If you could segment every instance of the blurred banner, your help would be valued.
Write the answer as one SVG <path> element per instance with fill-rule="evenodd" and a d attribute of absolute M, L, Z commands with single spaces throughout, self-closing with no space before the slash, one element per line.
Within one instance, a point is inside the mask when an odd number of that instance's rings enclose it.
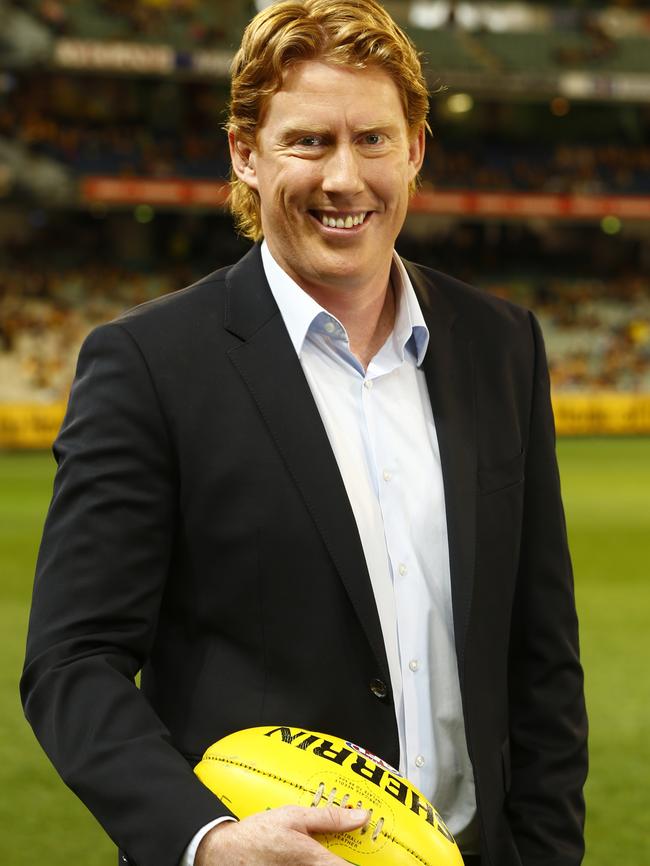
<path fill-rule="evenodd" d="M 485 192 L 469 190 L 420 190 L 411 201 L 410 208 L 413 212 L 444 215 L 474 215 L 492 217 L 534 217 L 586 219 L 614 216 L 627 219 L 650 220 L 650 195 L 577 195 L 510 192 Z M 219 180 L 189 180 L 181 178 L 120 178 L 109 176 L 85 176 L 80 183 L 80 200 L 88 204 L 136 204 L 221 207 L 226 204 L 229 192 L 229 184 Z"/>
<path fill-rule="evenodd" d="M 613 392 L 586 394 L 554 394 L 553 402 L 556 425 L 558 435 L 623 435 L 650 434 L 650 394 L 629 394 Z M 0 404 L 0 448 L 17 449 L 45 449 L 50 448 L 64 417 L 65 403 L 51 404 Z"/>
<path fill-rule="evenodd" d="M 589 394 L 554 394 L 553 403 L 557 431 L 559 435 L 625 434 L 650 434 L 650 394 L 629 394 L 617 392 L 605 392 Z"/>
<path fill-rule="evenodd" d="M 53 441 L 61 425 L 66 407 L 64 403 L 55 404 L 0 404 L 0 447 L 16 449 L 42 449 L 51 447 Z"/>

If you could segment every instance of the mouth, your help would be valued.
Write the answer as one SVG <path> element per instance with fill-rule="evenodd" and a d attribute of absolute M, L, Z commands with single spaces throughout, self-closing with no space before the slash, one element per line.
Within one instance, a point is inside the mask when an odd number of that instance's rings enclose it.
<path fill-rule="evenodd" d="M 324 210 L 309 210 L 310 216 L 326 229 L 344 233 L 348 232 L 355 233 L 361 230 L 364 225 L 372 216 L 372 211 L 347 211 L 343 212 Z"/>

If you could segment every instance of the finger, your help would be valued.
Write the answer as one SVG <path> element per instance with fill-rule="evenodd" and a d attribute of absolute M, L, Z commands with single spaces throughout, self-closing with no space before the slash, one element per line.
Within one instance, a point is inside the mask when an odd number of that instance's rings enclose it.
<path fill-rule="evenodd" d="M 322 833 L 333 833 L 350 831 L 361 827 L 368 821 L 369 815 L 368 810 L 342 808 L 334 806 L 329 806 L 322 808 L 311 808 L 299 809 L 293 813 L 293 828 L 309 834 Z"/>

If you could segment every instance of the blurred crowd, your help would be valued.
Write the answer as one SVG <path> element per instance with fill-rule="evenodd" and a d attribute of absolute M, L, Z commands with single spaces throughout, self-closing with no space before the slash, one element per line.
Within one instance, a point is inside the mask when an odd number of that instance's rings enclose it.
<path fill-rule="evenodd" d="M 93 327 L 118 316 L 124 310 L 189 284 L 209 271 L 238 258 L 249 245 L 236 236 L 227 217 L 212 215 L 205 218 L 161 212 L 151 224 L 139 225 L 130 214 L 76 211 L 16 210 L 0 223 L 0 402 L 42 401 L 49 402 L 64 399 L 71 383 L 76 357 L 83 338 Z"/>
<path fill-rule="evenodd" d="M 178 287 L 182 282 L 174 282 L 174 275 L 126 273 L 118 268 L 104 267 L 62 270 L 45 270 L 35 267 L 0 269 L 0 402 L 44 401 L 53 402 L 65 399 L 73 376 L 76 357 L 83 338 L 95 326 L 116 317 L 125 309 Z"/>
<path fill-rule="evenodd" d="M 541 324 L 546 343 L 552 384 L 557 391 L 616 391 L 650 393 L 650 279 L 641 274 L 629 274 L 612 281 L 593 279 L 553 279 L 535 284 L 523 281 L 489 284 L 486 288 L 500 296 L 512 299 L 525 299 L 525 305 L 534 310 Z"/>
<path fill-rule="evenodd" d="M 77 177 L 92 174 L 165 178 L 227 178 L 229 168 L 227 140 L 222 127 L 225 117 L 226 94 L 208 82 L 177 83 L 165 81 L 127 82 L 118 78 L 83 79 L 69 75 L 19 75 L 0 97 L 0 162 L 11 163 L 10 154 L 39 161 L 42 173 L 47 165 L 47 178 L 66 176 L 68 191 Z M 491 107 L 482 105 L 480 118 L 461 135 L 438 114 L 432 120 L 435 135 L 429 142 L 422 174 L 425 186 L 438 189 L 507 190 L 570 193 L 650 194 L 650 113 L 640 109 L 626 117 L 600 113 L 599 135 L 588 125 L 583 133 L 585 140 L 575 138 L 581 127 L 582 116 L 552 133 L 552 118 L 543 104 L 525 119 L 512 116 L 501 121 L 499 129 L 484 129 Z M 34 186 L 38 174 L 32 164 L 23 170 L 24 184 Z M 584 123 L 599 122 L 597 110 Z M 524 119 L 532 132 L 521 135 Z M 622 131 L 624 121 L 631 128 L 626 138 Z M 602 118 L 607 118 L 611 128 L 607 131 Z"/>
<path fill-rule="evenodd" d="M 195 46 L 224 44 L 230 34 L 233 22 L 240 26 L 264 3 L 251 0 L 220 0 L 214 3 L 203 0 L 65 0 L 1 0 L 7 8 L 21 12 L 56 35 L 89 38 L 125 38 L 135 41 L 171 42 L 176 45 L 190 44 Z M 642 9 L 647 5 L 643 0 L 538 0 L 536 5 L 562 8 L 584 14 L 588 22 L 588 12 L 606 7 L 616 7 L 629 10 Z M 446 26 L 454 26 L 457 19 L 458 0 L 450 0 Z M 402 7 L 397 7 L 397 15 L 407 19 Z M 606 43 L 600 50 L 606 50 Z"/>
<path fill-rule="evenodd" d="M 0 214 L 0 402 L 66 399 L 80 342 L 91 328 L 134 305 L 176 289 L 240 255 L 243 250 L 225 216 L 150 213 L 151 225 L 139 226 L 130 213 L 77 212 L 77 180 L 85 175 L 226 179 L 229 171 L 227 140 L 222 128 L 228 92 L 214 80 L 76 75 L 46 69 L 55 37 L 163 42 L 191 50 L 229 45 L 256 4 L 233 0 L 206 3 L 199 0 L 0 0 L 0 198 L 34 218 L 19 242 L 14 218 Z M 648 276 L 648 238 L 628 244 L 606 238 L 592 225 L 585 236 L 546 225 L 543 241 L 531 235 L 504 236 L 524 229 L 487 224 L 472 227 L 466 221 L 439 234 L 433 222 L 401 241 L 402 253 L 535 310 L 544 328 L 554 387 L 562 391 L 611 389 L 650 392 L 650 280 Z M 650 195 L 650 108 L 643 104 L 601 107 L 555 100 L 555 104 L 514 102 L 478 103 L 461 117 L 447 111 L 447 93 L 441 92 L 433 102 L 431 121 L 433 131 L 422 172 L 424 188 Z M 593 2 L 557 0 L 567 5 L 591 7 Z"/>
<path fill-rule="evenodd" d="M 120 314 L 127 308 L 190 283 L 195 275 L 186 266 L 158 272 L 138 272 L 107 265 L 45 271 L 32 265 L 0 270 L 0 402 L 65 400 L 73 374 L 75 361 L 81 342 L 91 328 Z M 559 391 L 582 391 L 615 390 L 627 392 L 650 392 L 650 278 L 632 273 L 613 281 L 593 279 L 528 277 L 482 280 L 485 290 L 532 308 L 540 319 L 545 336 L 553 386 Z"/>
<path fill-rule="evenodd" d="M 5 54 L 15 65 L 25 65 L 45 58 L 54 38 L 65 37 L 101 40 L 125 40 L 143 43 L 171 44 L 180 49 L 192 49 L 221 47 L 236 39 L 253 8 L 246 0 L 220 0 L 216 2 L 201 0 L 65 0 L 0 0 L 0 7 L 7 24 L 4 39 L 0 39 L 0 56 L 2 56 L 2 41 L 6 44 Z"/>
<path fill-rule="evenodd" d="M 495 146 L 482 144 L 451 148 L 434 140 L 429 146 L 423 173 L 424 184 L 441 189 L 473 189 L 497 191 L 506 190 L 568 194 L 650 194 L 650 145 L 628 146 L 619 144 L 559 143 L 544 147 L 528 144 L 519 147 L 506 144 Z"/>
<path fill-rule="evenodd" d="M 185 87 L 182 92 L 175 86 L 156 82 L 143 87 L 127 87 L 122 80 L 107 78 L 94 80 L 91 87 L 84 87 L 77 78 L 52 76 L 45 84 L 39 75 L 29 79 L 24 78 L 0 102 L 0 138 L 55 161 L 75 176 L 90 174 L 135 175 L 153 177 L 225 177 L 228 170 L 227 138 L 220 130 L 222 101 L 212 86 L 198 84 Z"/>

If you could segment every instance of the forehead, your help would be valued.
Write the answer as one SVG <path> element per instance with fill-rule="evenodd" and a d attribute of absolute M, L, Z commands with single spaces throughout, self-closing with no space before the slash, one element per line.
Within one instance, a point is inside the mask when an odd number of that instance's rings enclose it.
<path fill-rule="evenodd" d="M 317 61 L 308 61 L 293 65 L 284 75 L 281 88 L 271 96 L 265 107 L 261 126 L 279 128 L 297 123 L 317 123 L 330 125 L 373 126 L 399 125 L 406 124 L 406 118 L 398 88 L 390 75 L 381 68 L 373 66 L 361 69 Z"/>

